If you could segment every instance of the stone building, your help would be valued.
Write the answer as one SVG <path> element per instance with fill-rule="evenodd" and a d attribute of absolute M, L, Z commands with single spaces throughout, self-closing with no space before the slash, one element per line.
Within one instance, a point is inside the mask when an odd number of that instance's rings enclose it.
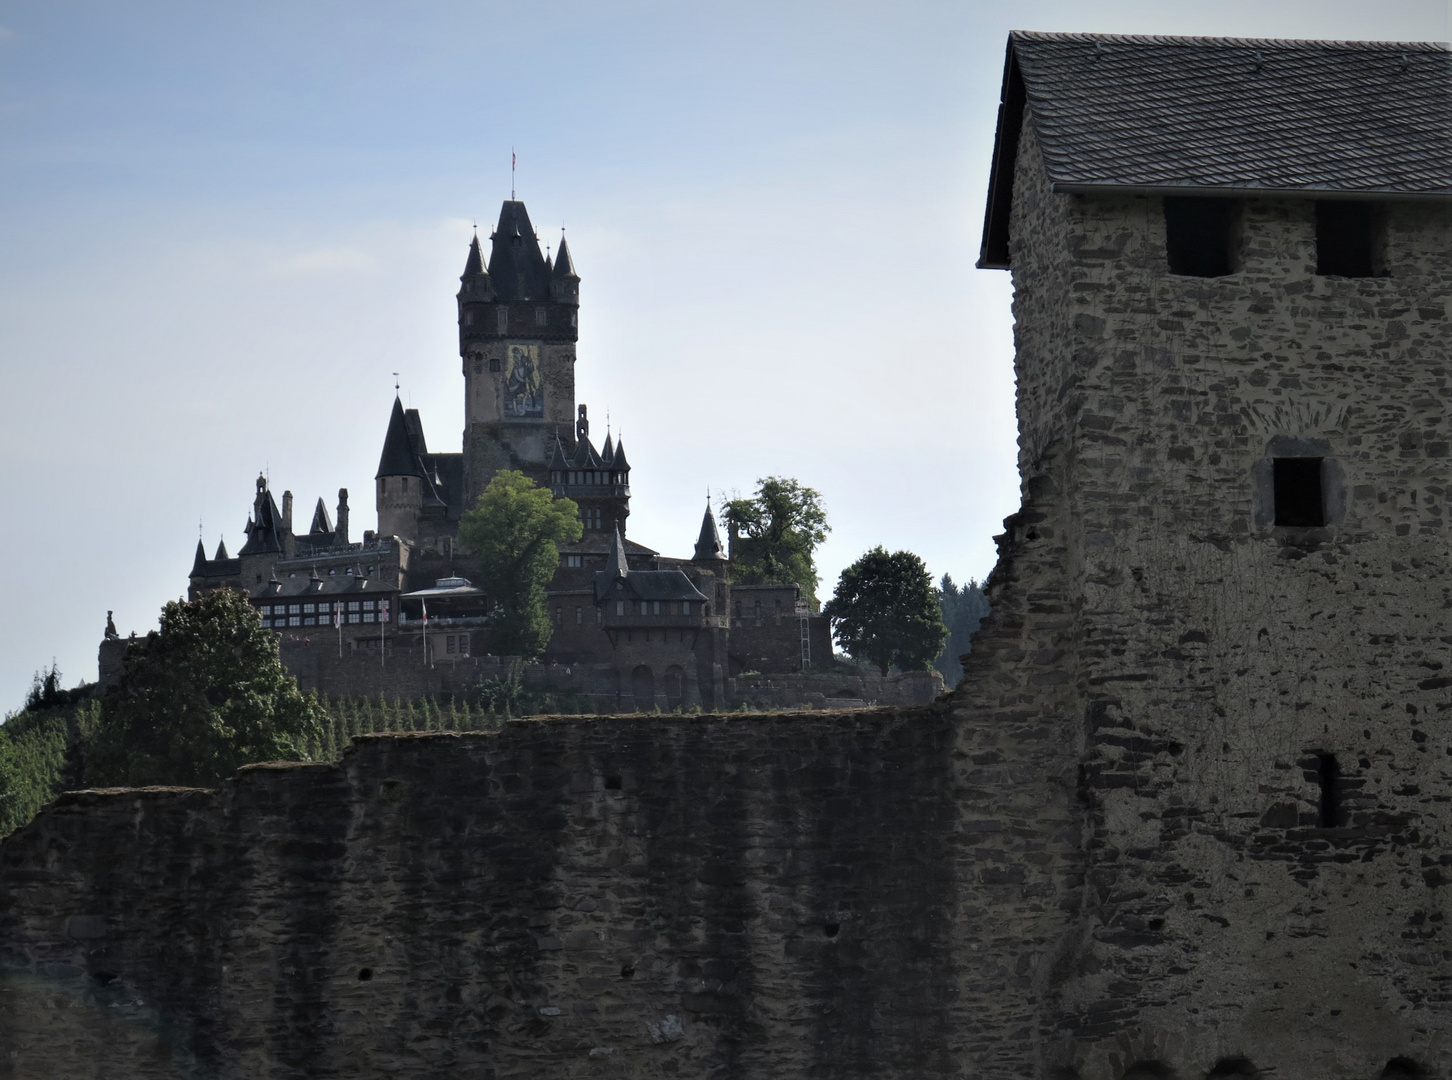
<path fill-rule="evenodd" d="M 925 708 L 784 716 L 525 720 L 492 735 L 371 736 L 339 764 L 252 767 L 220 791 L 83 792 L 66 796 L 0 847 L 0 1064 L 13 1077 L 259 1075 L 1015 1078 L 1050 1080 L 1401 1080 L 1452 1076 L 1452 729 L 1452 587 L 1447 583 L 1452 288 L 1452 51 L 1430 44 L 1254 41 L 1015 33 L 1010 37 L 981 264 L 1013 272 L 1023 505 L 1005 524 L 986 618 L 954 694 Z"/>
<path fill-rule="evenodd" d="M 832 657 L 828 620 L 811 612 L 797 586 L 751 587 L 750 615 L 733 621 L 729 561 L 708 506 L 693 557 L 672 559 L 627 537 L 631 469 L 622 441 L 608 433 L 600 450 L 591 440 L 588 407 L 574 401 L 580 279 L 564 238 L 553 258 L 543 255 L 523 202 L 504 202 L 486 261 L 477 234 L 470 243 L 457 300 L 465 415 L 462 453 L 430 450 L 420 414 L 395 397 L 376 474 L 377 529 L 349 541 L 347 490 L 340 490 L 336 527 L 320 499 L 307 534 L 293 533 L 291 492 L 284 492 L 281 510 L 260 476 L 243 547 L 233 559 L 222 542 L 210 560 L 200 542 L 190 577 L 190 596 L 221 587 L 246 589 L 268 626 L 280 631 L 289 645 L 283 654 L 300 676 L 319 669 L 305 646 L 332 640 L 322 629 L 336 630 L 338 653 L 367 662 L 366 681 L 330 664 L 331 680 L 307 675 L 304 681 L 337 696 L 375 686 L 371 656 L 394 655 L 398 664 L 433 664 L 489 651 L 487 601 L 467 579 L 468 557 L 455 550 L 459 520 L 500 469 L 516 469 L 580 506 L 582 540 L 561 545 L 561 565 L 547 595 L 555 627 L 546 662 L 597 669 L 587 689 L 630 707 L 726 706 L 726 678 L 740 672 L 796 673 Z M 618 575 L 626 593 L 608 601 L 596 588 L 601 574 Z M 103 645 L 103 668 L 117 671 L 124 641 Z M 429 644 L 424 615 L 431 595 L 442 631 Z M 632 608 L 626 624 L 607 609 L 627 595 Z M 399 693 L 415 685 L 400 678 Z M 455 610 L 468 597 L 471 611 Z M 681 604 L 694 605 L 683 620 Z"/>

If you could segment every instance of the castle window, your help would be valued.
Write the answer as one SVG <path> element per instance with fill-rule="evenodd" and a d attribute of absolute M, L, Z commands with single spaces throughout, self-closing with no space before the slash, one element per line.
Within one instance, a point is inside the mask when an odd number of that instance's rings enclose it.
<path fill-rule="evenodd" d="M 1279 526 L 1304 527 L 1320 527 L 1326 525 L 1322 481 L 1322 458 L 1285 457 L 1273 459 L 1274 513 L 1274 525 Z"/>
<path fill-rule="evenodd" d="M 347 603 L 349 612 L 357 612 L 360 608 L 360 601 L 351 601 Z"/>
<path fill-rule="evenodd" d="M 681 601 L 681 608 L 680 613 L 683 615 L 690 615 L 690 601 Z"/>
<path fill-rule="evenodd" d="M 571 324 L 572 328 L 577 326 L 577 320 L 578 316 L 577 312 L 572 312 L 571 317 Z"/>
<path fill-rule="evenodd" d="M 1318 201 L 1315 205 L 1315 215 L 1318 276 L 1368 277 L 1377 275 L 1378 217 L 1372 203 L 1353 201 Z"/>
<path fill-rule="evenodd" d="M 1345 818 L 1340 798 L 1339 781 L 1340 777 L 1339 766 L 1335 756 L 1327 753 L 1317 754 L 1317 779 L 1319 790 L 1318 825 L 1322 828 L 1336 828 L 1345 825 Z"/>
<path fill-rule="evenodd" d="M 733 605 L 734 613 L 734 618 L 738 620 L 742 618 L 742 603 L 739 601 L 735 601 Z"/>
<path fill-rule="evenodd" d="M 566 566 L 570 568 L 578 568 L 582 566 L 582 556 L 578 555 L 566 555 Z"/>
<path fill-rule="evenodd" d="M 575 621 L 576 625 L 581 625 L 583 622 L 583 616 L 582 607 L 576 605 L 575 612 Z"/>
<path fill-rule="evenodd" d="M 489 369 L 491 373 L 499 373 L 502 369 L 502 361 L 498 358 L 491 358 L 489 361 Z"/>
<path fill-rule="evenodd" d="M 372 623 L 376 621 L 376 612 L 368 611 L 363 613 L 363 623 Z"/>
<path fill-rule="evenodd" d="M 1170 274 L 1209 278 L 1228 275 L 1234 271 L 1236 248 L 1235 239 L 1239 205 L 1236 200 L 1224 198 L 1180 197 L 1166 197 L 1164 201 L 1167 253 Z"/>
<path fill-rule="evenodd" d="M 316 605 L 312 603 L 305 603 L 303 606 L 303 614 L 312 614 L 316 612 Z"/>
<path fill-rule="evenodd" d="M 379 483 L 380 487 L 380 494 L 387 494 L 387 477 L 380 479 Z"/>
<path fill-rule="evenodd" d="M 554 612 L 554 621 L 556 626 L 562 626 L 563 624 L 562 609 L 557 606 Z"/>
<path fill-rule="evenodd" d="M 446 636 L 446 653 L 450 655 L 454 654 L 456 651 L 456 638 L 452 635 Z"/>
<path fill-rule="evenodd" d="M 464 321 L 464 326 L 472 326 L 474 316 L 472 311 L 465 312 Z"/>
<path fill-rule="evenodd" d="M 409 489 L 409 477 L 403 477 L 401 483 L 402 481 L 402 492 L 407 493 Z"/>
<path fill-rule="evenodd" d="M 616 616 L 625 616 L 625 601 L 621 600 L 617 600 L 616 605 Z"/>
<path fill-rule="evenodd" d="M 547 309 L 541 307 L 536 309 L 535 314 L 535 322 L 537 326 L 543 326 L 547 325 Z"/>
<path fill-rule="evenodd" d="M 368 600 L 363 602 L 362 606 L 364 611 L 371 611 L 376 609 L 376 602 L 372 600 Z"/>
<path fill-rule="evenodd" d="M 300 604 L 290 604 L 288 607 L 288 614 L 300 614 Z"/>
<path fill-rule="evenodd" d="M 652 614 L 658 615 L 661 614 L 661 601 L 652 601 Z"/>
<path fill-rule="evenodd" d="M 498 332 L 502 334 L 508 331 L 508 310 L 504 307 L 497 309 L 497 326 Z"/>
<path fill-rule="evenodd" d="M 290 616 L 288 619 L 288 625 L 294 627 L 301 625 L 301 620 L 299 616 Z"/>

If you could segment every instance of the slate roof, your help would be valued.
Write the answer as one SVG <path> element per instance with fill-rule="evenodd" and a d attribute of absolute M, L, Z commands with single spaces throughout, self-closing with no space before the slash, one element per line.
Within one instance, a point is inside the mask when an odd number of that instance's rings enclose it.
<path fill-rule="evenodd" d="M 400 398 L 396 396 L 387 431 L 384 445 L 375 479 L 385 476 L 405 475 L 410 476 L 421 475 L 413 445 L 408 421 Z"/>
<path fill-rule="evenodd" d="M 712 510 L 708 504 L 704 513 L 702 524 L 695 546 L 693 559 L 697 561 L 719 560 L 724 561 L 728 559 Z"/>
<path fill-rule="evenodd" d="M 496 297 L 502 300 L 550 299 L 550 274 L 524 204 L 520 201 L 508 200 L 503 203 L 496 228 L 492 235 L 488 272 Z"/>
<path fill-rule="evenodd" d="M 1360 197 L 1452 197 L 1452 50 L 1438 43 L 1315 41 L 1014 32 L 1009 36 L 980 267 L 1006 268 L 1013 169 L 1026 104 L 1054 191 L 1143 190 L 1191 193 L 1273 192 Z"/>

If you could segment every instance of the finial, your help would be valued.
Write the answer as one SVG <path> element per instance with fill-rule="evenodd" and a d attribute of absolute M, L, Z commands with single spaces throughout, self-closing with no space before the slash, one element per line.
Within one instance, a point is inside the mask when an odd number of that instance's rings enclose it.
<path fill-rule="evenodd" d="M 397 396 L 400 388 L 399 379 L 399 372 L 395 371 L 391 373 L 395 376 L 395 390 Z"/>
<path fill-rule="evenodd" d="M 199 516 L 198 530 L 199 528 L 199 541 L 203 539 L 203 521 Z"/>
<path fill-rule="evenodd" d="M 517 156 L 512 146 L 511 149 L 511 201 L 515 201 L 516 197 L 515 184 L 515 180 L 517 164 Z"/>

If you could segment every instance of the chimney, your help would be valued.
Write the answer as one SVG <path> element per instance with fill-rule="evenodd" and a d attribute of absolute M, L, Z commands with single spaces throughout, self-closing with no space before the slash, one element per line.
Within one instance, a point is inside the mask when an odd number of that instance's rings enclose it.
<path fill-rule="evenodd" d="M 349 519 L 348 492 L 346 488 L 340 488 L 338 492 L 338 500 L 335 533 L 335 543 L 340 546 L 349 544 Z"/>
<path fill-rule="evenodd" d="M 292 520 L 293 496 L 290 490 L 283 492 L 282 509 L 282 523 L 285 530 L 290 533 L 292 532 Z"/>

